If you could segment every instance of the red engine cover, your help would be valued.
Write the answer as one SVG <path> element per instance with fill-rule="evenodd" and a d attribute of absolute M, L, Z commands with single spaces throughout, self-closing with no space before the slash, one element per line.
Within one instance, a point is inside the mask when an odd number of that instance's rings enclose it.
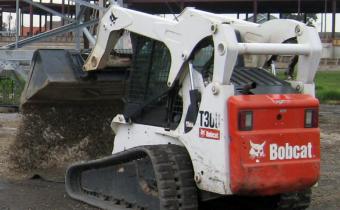
<path fill-rule="evenodd" d="M 228 100 L 230 143 L 230 157 L 231 189 L 234 194 L 272 195 L 280 193 L 297 191 L 310 187 L 316 183 L 319 178 L 320 172 L 320 132 L 319 128 L 305 128 L 305 109 L 310 108 L 318 109 L 319 103 L 317 99 L 308 95 L 296 94 L 288 94 L 282 95 L 275 94 L 271 95 L 251 95 L 233 96 Z M 238 115 L 241 110 L 253 111 L 253 128 L 249 131 L 239 131 L 238 126 Z"/>

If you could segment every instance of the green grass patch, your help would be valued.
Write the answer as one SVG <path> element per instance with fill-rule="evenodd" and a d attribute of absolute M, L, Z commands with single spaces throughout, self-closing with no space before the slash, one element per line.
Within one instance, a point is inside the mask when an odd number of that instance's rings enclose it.
<path fill-rule="evenodd" d="M 319 100 L 323 103 L 340 103 L 340 71 L 318 71 L 315 78 L 316 88 L 316 95 Z"/>
<path fill-rule="evenodd" d="M 323 103 L 340 104 L 340 71 L 318 71 L 315 77 L 316 91 L 316 97 Z M 281 71 L 277 73 L 277 77 L 283 80 L 286 80 L 287 78 L 284 71 Z M 295 75 L 294 75 L 295 78 L 297 76 Z M 295 73 L 296 74 L 296 70 Z"/>
<path fill-rule="evenodd" d="M 8 76 L 0 76 L 0 105 L 18 105 L 20 102 L 20 97 L 24 86 L 24 82 L 22 81 L 16 81 L 15 78 L 11 78 Z"/>

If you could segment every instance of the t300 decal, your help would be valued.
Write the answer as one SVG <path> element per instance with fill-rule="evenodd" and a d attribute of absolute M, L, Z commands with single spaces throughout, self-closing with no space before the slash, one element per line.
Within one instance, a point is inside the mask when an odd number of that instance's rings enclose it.
<path fill-rule="evenodd" d="M 219 140 L 220 138 L 220 129 L 219 131 L 220 125 L 220 115 L 217 113 L 212 113 L 208 111 L 199 111 L 199 118 L 200 122 L 199 135 L 200 138 L 204 138 L 208 139 Z"/>

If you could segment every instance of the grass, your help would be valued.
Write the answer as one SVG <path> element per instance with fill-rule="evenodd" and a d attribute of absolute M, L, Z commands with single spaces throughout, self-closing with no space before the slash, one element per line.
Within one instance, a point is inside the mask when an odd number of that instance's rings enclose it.
<path fill-rule="evenodd" d="M 13 79 L 8 76 L 0 76 L 0 105 L 18 105 L 20 100 L 21 93 L 23 89 L 23 86 L 24 82 L 20 82 Z"/>
<path fill-rule="evenodd" d="M 323 103 L 335 103 L 339 104 L 340 102 L 340 71 L 318 71 L 315 78 L 316 88 L 316 95 L 319 100 Z"/>
<path fill-rule="evenodd" d="M 316 89 L 316 96 L 320 101 L 321 103 L 336 104 L 340 104 L 340 70 L 338 71 L 318 71 L 315 77 Z M 278 73 L 277 71 L 277 77 L 283 80 L 287 78 L 283 71 L 279 71 Z M 294 77 L 296 77 L 296 72 L 298 71 L 294 71 L 295 73 Z"/>

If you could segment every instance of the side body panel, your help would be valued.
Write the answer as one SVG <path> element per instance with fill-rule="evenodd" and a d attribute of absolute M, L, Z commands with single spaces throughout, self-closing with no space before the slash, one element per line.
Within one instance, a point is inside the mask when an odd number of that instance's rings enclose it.
<path fill-rule="evenodd" d="M 119 116 L 115 117 L 112 123 L 112 128 L 116 133 L 113 154 L 122 151 L 138 146 L 143 145 L 171 144 L 184 145 L 188 151 L 193 164 L 195 175 L 195 180 L 198 187 L 203 190 L 220 194 L 231 194 L 230 186 L 229 161 L 229 145 L 228 116 L 226 104 L 227 99 L 234 94 L 234 85 L 220 85 L 212 83 L 205 87 L 204 86 L 198 87 L 202 94 L 202 98 L 199 109 L 199 113 L 195 125 L 191 131 L 187 133 L 184 132 L 185 115 L 190 103 L 189 92 L 190 86 L 189 77 L 185 77 L 182 88 L 180 91 L 183 99 L 183 115 L 181 121 L 176 130 L 172 130 L 168 131 L 160 127 L 131 124 L 124 122 L 123 118 Z M 213 89 L 218 90 L 217 94 L 213 94 Z"/>

